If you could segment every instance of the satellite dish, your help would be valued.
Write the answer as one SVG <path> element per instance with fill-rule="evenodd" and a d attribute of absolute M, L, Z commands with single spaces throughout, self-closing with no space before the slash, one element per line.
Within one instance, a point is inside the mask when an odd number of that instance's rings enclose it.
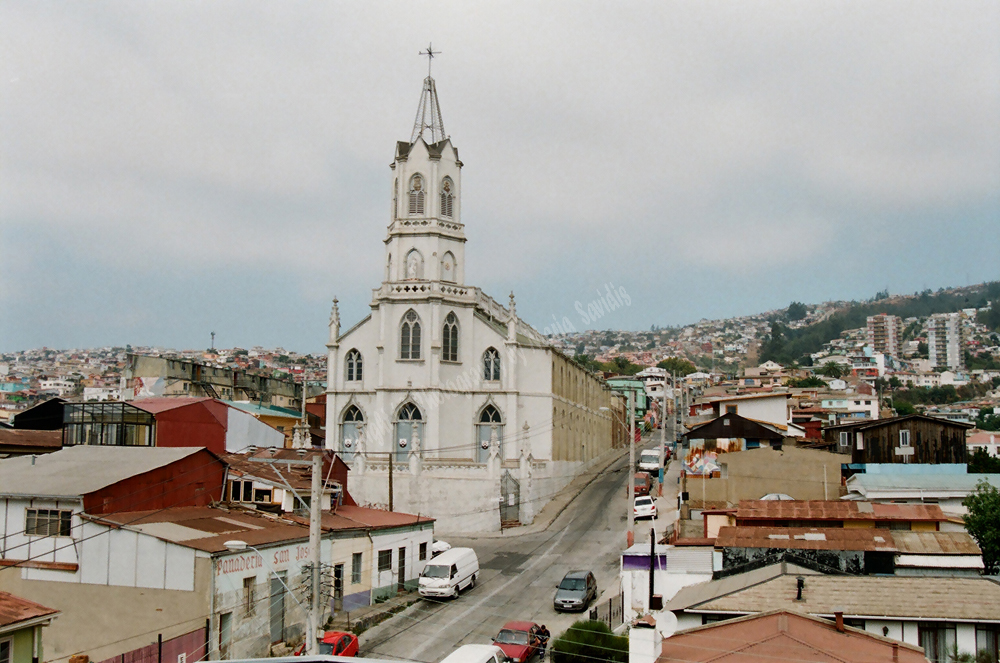
<path fill-rule="evenodd" d="M 651 613 L 656 622 L 655 628 L 663 638 L 667 638 L 673 635 L 678 629 L 678 621 L 676 616 L 671 611 L 664 610 Z"/>

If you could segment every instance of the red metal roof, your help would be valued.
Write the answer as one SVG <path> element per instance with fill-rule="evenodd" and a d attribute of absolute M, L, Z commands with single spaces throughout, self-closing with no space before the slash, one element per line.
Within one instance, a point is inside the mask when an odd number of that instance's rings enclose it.
<path fill-rule="evenodd" d="M 944 521 L 946 518 L 938 505 L 926 504 L 885 504 L 843 500 L 811 500 L 807 501 L 765 500 L 740 500 L 736 516 L 739 521 L 750 520 L 897 520 L 916 521 Z"/>
<path fill-rule="evenodd" d="M 149 413 L 155 414 L 161 412 L 191 405 L 202 402 L 215 400 L 208 397 L 150 397 L 129 401 L 130 404 Z"/>
<path fill-rule="evenodd" d="M 13 595 L 7 592 L 0 592 L 0 627 L 6 627 L 30 620 L 51 615 L 56 615 L 59 611 Z"/>
<path fill-rule="evenodd" d="M 425 523 L 434 522 L 432 518 L 398 512 L 392 512 L 355 506 L 341 505 L 336 509 L 336 515 L 344 517 L 361 524 L 378 529 L 404 526 L 418 523 Z"/>
<path fill-rule="evenodd" d="M 762 548 L 787 549 L 881 551 L 893 552 L 897 550 L 892 534 L 888 530 L 869 528 L 797 528 L 750 526 L 720 527 L 715 545 L 720 548 Z"/>

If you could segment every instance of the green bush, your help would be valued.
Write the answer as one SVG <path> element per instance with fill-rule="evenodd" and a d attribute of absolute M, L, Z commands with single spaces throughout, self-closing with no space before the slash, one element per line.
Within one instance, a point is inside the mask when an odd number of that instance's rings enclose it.
<path fill-rule="evenodd" d="M 582 620 L 576 622 L 555 640 L 551 649 L 553 663 L 599 663 L 603 661 L 610 663 L 626 663 L 628 659 L 628 637 L 614 635 L 605 622 Z"/>

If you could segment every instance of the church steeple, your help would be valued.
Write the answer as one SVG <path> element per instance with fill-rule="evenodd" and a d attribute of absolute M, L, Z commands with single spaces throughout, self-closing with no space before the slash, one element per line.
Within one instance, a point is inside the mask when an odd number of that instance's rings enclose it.
<path fill-rule="evenodd" d="M 424 138 L 425 142 L 433 144 L 443 140 L 447 137 L 444 128 L 436 88 L 435 82 L 431 75 L 431 65 L 433 57 L 441 52 L 432 51 L 432 45 L 429 45 L 427 50 L 420 53 L 428 57 L 428 76 L 424 79 L 422 92 L 416 115 L 410 142 L 414 142 L 419 138 Z M 430 129 L 430 141 L 426 138 L 423 133 Z"/>

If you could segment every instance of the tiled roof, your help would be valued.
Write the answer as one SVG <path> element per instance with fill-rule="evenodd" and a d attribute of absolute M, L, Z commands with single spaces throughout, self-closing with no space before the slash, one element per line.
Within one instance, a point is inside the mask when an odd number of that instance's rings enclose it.
<path fill-rule="evenodd" d="M 1000 623 L 1000 583 L 986 577 L 864 576 L 813 575 L 805 577 L 802 601 L 796 600 L 797 584 L 795 573 L 787 573 L 761 583 L 746 587 L 690 606 L 694 612 L 754 613 L 782 609 L 794 609 L 812 614 L 831 615 L 836 610 L 843 610 L 845 617 L 879 616 L 886 618 L 953 620 L 978 620 Z"/>
<path fill-rule="evenodd" d="M 13 595 L 7 592 L 0 592 L 0 629 L 11 630 L 6 627 L 15 627 L 18 623 L 43 617 L 56 615 L 59 611 Z"/>
<path fill-rule="evenodd" d="M 758 663 L 765 661 L 863 661 L 867 663 L 927 663 L 922 648 L 846 626 L 840 633 L 833 622 L 788 610 L 781 610 L 714 623 L 677 633 L 663 641 L 658 663 L 681 661 L 687 662 Z"/>
<path fill-rule="evenodd" d="M 740 500 L 736 516 L 738 520 L 750 519 L 761 520 L 895 520 L 918 521 L 944 521 L 945 517 L 939 506 L 934 504 L 887 504 L 840 500 Z"/>

